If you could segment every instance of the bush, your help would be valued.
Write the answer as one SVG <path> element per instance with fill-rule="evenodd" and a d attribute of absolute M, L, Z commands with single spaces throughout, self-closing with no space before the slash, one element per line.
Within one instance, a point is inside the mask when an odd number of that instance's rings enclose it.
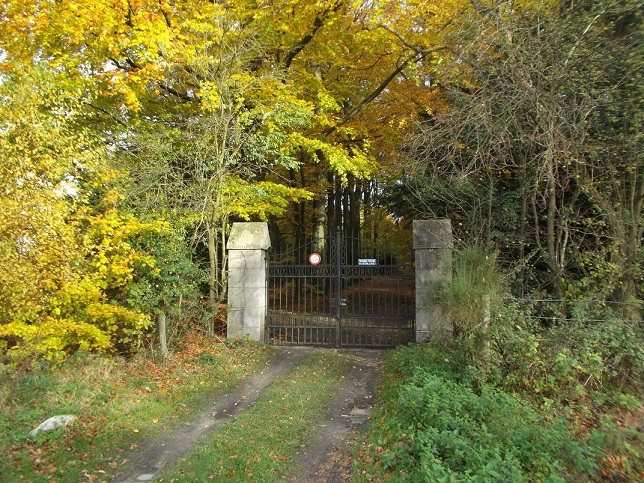
<path fill-rule="evenodd" d="M 192 263 L 183 231 L 161 220 L 142 221 L 112 208 L 100 214 L 88 209 L 79 211 L 70 226 L 77 230 L 78 245 L 68 253 L 73 270 L 63 276 L 54 272 L 43 282 L 38 301 L 18 308 L 9 321 L 0 324 L 0 354 L 3 362 L 11 367 L 23 366 L 37 359 L 62 361 L 77 350 L 117 352 L 123 354 L 131 354 L 139 348 L 153 326 L 154 315 L 162 310 L 179 319 L 182 299 L 198 299 L 198 284 L 201 273 Z"/>
<path fill-rule="evenodd" d="M 641 384 L 644 367 L 643 330 L 638 324 L 618 318 L 606 307 L 596 307 L 593 312 L 588 312 L 588 302 L 579 301 L 571 305 L 569 319 L 544 325 L 533 315 L 533 306 L 529 304 L 521 306 L 517 303 L 510 303 L 495 313 L 491 331 L 491 344 L 492 358 L 501 376 L 503 386 L 507 389 L 539 394 L 554 399 L 575 399 L 590 390 L 620 391 L 627 390 L 637 391 Z"/>
<path fill-rule="evenodd" d="M 454 325 L 455 333 L 458 335 L 470 333 L 482 328 L 485 312 L 489 310 L 490 304 L 498 301 L 503 294 L 504 279 L 496 266 L 496 255 L 478 246 L 474 246 L 455 252 L 452 280 L 435 288 L 431 298 L 434 303 L 438 304 L 446 315 L 452 318 Z"/>
<path fill-rule="evenodd" d="M 452 320 L 455 338 L 466 363 L 476 369 L 486 373 L 489 356 L 489 328 L 491 310 L 502 303 L 505 290 L 505 279 L 496 264 L 496 254 L 478 246 L 471 246 L 455 253 L 452 279 L 433 288 L 430 297 L 431 302 L 439 306 L 443 315 Z"/>
<path fill-rule="evenodd" d="M 454 378 L 458 373 L 448 355 L 450 351 L 443 348 L 438 352 L 426 345 L 422 350 L 404 348 L 396 351 L 388 361 L 385 372 L 393 381 L 396 377 L 391 368 L 399 368 L 412 375 L 397 386 L 396 391 L 384 395 L 383 407 L 373 420 L 380 421 L 378 428 L 372 428 L 369 449 L 360 459 L 374 462 L 366 472 L 375 471 L 388 476 L 396 474 L 412 481 L 564 481 L 563 475 L 593 472 L 594 464 L 589 451 L 573 440 L 563 420 L 548 424 L 530 407 L 504 392 L 485 387 L 477 394 L 466 377 Z M 422 352 L 434 352 L 431 357 Z M 390 361 L 395 358 L 393 366 Z"/>

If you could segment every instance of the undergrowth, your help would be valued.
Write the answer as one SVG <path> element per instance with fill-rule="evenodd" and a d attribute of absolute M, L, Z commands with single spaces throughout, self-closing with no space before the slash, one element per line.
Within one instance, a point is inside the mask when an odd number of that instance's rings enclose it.
<path fill-rule="evenodd" d="M 452 281 L 431 288 L 431 300 L 454 322 L 455 336 L 450 345 L 421 344 L 397 349 L 389 355 L 383 372 L 381 405 L 356 459 L 357 481 L 388 479 L 415 481 L 644 481 L 644 410 L 642 404 L 644 365 L 644 332 L 636 310 L 624 311 L 605 302 L 585 299 L 559 301 L 509 301 L 504 280 L 494 263 L 494 255 L 476 247 L 458 252 Z"/>
<path fill-rule="evenodd" d="M 447 348 L 440 349 L 419 345 L 399 349 L 388 358 L 384 371 L 382 405 L 374 417 L 374 423 L 356 460 L 358 481 L 386 479 L 413 481 L 563 481 L 563 475 L 589 475 L 594 471 L 595 465 L 591 452 L 573 438 L 563 419 L 546 421 L 530 405 L 503 391 L 485 386 L 478 391 L 473 388 L 471 379 L 450 358 L 455 353 Z"/>

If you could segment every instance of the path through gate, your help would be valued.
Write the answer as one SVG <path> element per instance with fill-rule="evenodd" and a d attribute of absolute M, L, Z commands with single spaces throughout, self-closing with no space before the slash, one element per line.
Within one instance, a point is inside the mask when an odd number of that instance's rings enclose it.
<path fill-rule="evenodd" d="M 411 261 L 406 263 L 382 247 L 368 240 L 343 236 L 339 231 L 336 236 L 310 242 L 282 253 L 271 253 L 269 257 L 268 280 L 268 304 L 265 333 L 269 343 L 277 345 L 312 345 L 334 347 L 391 347 L 415 341 L 414 274 Z"/>

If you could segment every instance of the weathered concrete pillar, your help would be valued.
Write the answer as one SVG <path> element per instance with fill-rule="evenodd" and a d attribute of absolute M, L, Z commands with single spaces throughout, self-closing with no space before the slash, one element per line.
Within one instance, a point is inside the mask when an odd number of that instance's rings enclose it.
<path fill-rule="evenodd" d="M 426 340 L 435 341 L 445 341 L 451 339 L 453 332 L 453 325 L 451 319 L 443 315 L 440 309 L 430 302 L 432 292 L 439 284 L 452 279 L 452 254 L 453 244 L 451 223 L 449 219 L 440 219 L 438 220 L 414 220 L 413 225 L 413 244 L 415 252 L 416 292 L 416 342 L 421 342 Z"/>
<path fill-rule="evenodd" d="M 271 245 L 267 223 L 258 222 L 233 223 L 227 245 L 229 257 L 228 264 L 229 275 L 228 282 L 228 313 L 227 338 L 238 339 L 246 337 L 251 340 L 263 342 L 267 299 L 267 261 L 266 252 Z"/>

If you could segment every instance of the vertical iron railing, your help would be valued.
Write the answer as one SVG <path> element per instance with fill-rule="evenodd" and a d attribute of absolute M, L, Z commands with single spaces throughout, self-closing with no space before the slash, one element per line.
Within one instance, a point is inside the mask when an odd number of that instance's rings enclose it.
<path fill-rule="evenodd" d="M 274 344 L 320 345 L 332 347 L 390 347 L 414 340 L 414 295 L 412 267 L 394 264 L 393 256 L 375 246 L 361 243 L 357 240 L 345 236 L 338 230 L 333 237 L 327 239 L 320 265 L 312 265 L 308 263 L 309 252 L 321 244 L 313 240 L 299 247 L 293 247 L 287 253 L 270 255 L 268 282 L 269 289 L 266 325 L 267 341 Z"/>
<path fill-rule="evenodd" d="M 335 264 L 335 299 L 336 335 L 336 347 L 340 347 L 342 338 L 341 335 L 342 294 L 342 275 L 341 271 L 342 253 L 343 253 L 341 239 L 341 232 L 339 226 L 336 231 L 335 245 L 336 249 Z"/>

